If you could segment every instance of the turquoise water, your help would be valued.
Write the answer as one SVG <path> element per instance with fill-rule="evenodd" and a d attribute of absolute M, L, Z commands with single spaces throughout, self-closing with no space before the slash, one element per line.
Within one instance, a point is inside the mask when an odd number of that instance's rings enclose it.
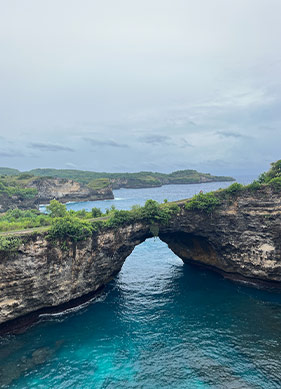
<path fill-rule="evenodd" d="M 164 243 L 157 239 L 149 239 L 134 250 L 118 275 L 95 300 L 81 307 L 59 314 L 41 316 L 41 322 L 22 334 L 4 337 L 0 341 L 0 387 L 23 388 L 208 388 L 281 388 L 281 295 L 253 289 L 233 283 L 212 272 L 183 264 L 181 260 L 172 253 Z M 114 202 L 120 208 L 126 208 L 135 203 L 140 203 L 151 197 L 158 200 L 188 197 L 203 187 L 196 185 L 183 185 L 141 190 L 121 190 L 114 192 L 117 198 Z M 68 205 L 76 209 L 85 205 L 90 208 L 98 203 Z M 110 206 L 112 202 L 100 202 L 103 207 Z M 205 184 L 220 187 L 228 184 Z"/>

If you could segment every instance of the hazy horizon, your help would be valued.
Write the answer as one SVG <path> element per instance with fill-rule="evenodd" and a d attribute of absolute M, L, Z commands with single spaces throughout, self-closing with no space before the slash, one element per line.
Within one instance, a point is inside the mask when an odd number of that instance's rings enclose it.
<path fill-rule="evenodd" d="M 183 169 L 192 169 L 217 175 L 257 175 L 269 169 L 271 163 L 281 158 L 280 148 L 281 140 L 281 87 L 280 83 L 281 61 L 281 2 L 277 0 L 239 0 L 232 2 L 221 0 L 159 0 L 136 2 L 125 0 L 104 2 L 92 0 L 66 0 L 45 2 L 38 0 L 0 0 L 1 8 L 0 22 L 1 76 L 0 103 L 0 165 L 19 169 L 24 171 L 36 168 L 64 168 L 110 172 L 126 172 L 149 171 L 170 172 Z"/>

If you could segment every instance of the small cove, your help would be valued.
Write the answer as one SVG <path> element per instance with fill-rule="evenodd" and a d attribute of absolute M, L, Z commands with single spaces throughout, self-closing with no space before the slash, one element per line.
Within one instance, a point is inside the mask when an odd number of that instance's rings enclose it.
<path fill-rule="evenodd" d="M 0 358 L 1 362 L 0 387 L 23 388 L 69 388 L 73 387 L 94 388 L 210 388 L 218 387 L 237 388 L 278 388 L 281 380 L 281 326 L 281 295 L 251 288 L 233 283 L 210 271 L 186 265 L 168 249 L 164 243 L 157 239 L 149 239 L 134 250 L 127 259 L 119 275 L 90 303 L 63 313 L 42 316 L 40 323 L 22 334 L 3 337 L 0 341 Z M 115 192 L 115 200 L 67 204 L 74 209 L 100 207 L 104 210 L 114 204 L 118 209 L 128 209 L 135 204 L 143 204 L 149 197 L 161 202 L 166 198 L 170 201 L 189 197 L 201 190 L 208 191 L 229 185 L 229 183 L 211 183 L 200 185 L 170 185 L 159 188 L 134 190 L 122 189 Z"/>

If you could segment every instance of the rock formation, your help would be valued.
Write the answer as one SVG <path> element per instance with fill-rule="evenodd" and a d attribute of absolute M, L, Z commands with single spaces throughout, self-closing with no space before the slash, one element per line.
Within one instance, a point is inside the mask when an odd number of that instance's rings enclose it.
<path fill-rule="evenodd" d="M 59 200 L 59 201 L 64 203 L 70 201 L 90 201 L 108 199 L 114 199 L 113 193 L 110 187 L 105 187 L 105 188 L 96 190 L 92 189 L 86 185 L 76 182 L 72 180 L 57 178 L 40 178 L 38 177 L 29 183 L 27 187 L 36 189 L 38 193 L 38 200 L 40 203 L 44 203 L 48 202 L 53 199 Z"/>
<path fill-rule="evenodd" d="M 17 253 L 0 252 L 0 324 L 29 313 L 65 303 L 98 290 L 112 279 L 120 270 L 125 260 L 136 246 L 152 235 L 151 224 L 144 222 L 128 223 L 117 228 L 108 228 L 100 232 L 94 232 L 92 237 L 76 244 L 68 241 L 67 250 L 51 245 L 44 234 L 26 235 L 22 237 L 23 243 Z M 281 200 L 280 193 L 274 192 L 269 186 L 256 191 L 246 191 L 231 200 L 226 199 L 212 214 L 186 209 L 183 203 L 179 203 L 181 212 L 171 218 L 168 225 L 159 225 L 159 238 L 168 244 L 171 250 L 186 262 L 207 266 L 230 277 L 250 282 L 259 282 L 281 287 Z"/>
<path fill-rule="evenodd" d="M 5 193 L 0 193 L 0 212 L 4 212 L 10 209 L 18 208 L 23 209 L 33 209 L 38 208 L 40 204 L 44 204 L 49 203 L 51 199 L 56 199 L 64 203 L 71 201 L 75 202 L 82 201 L 93 201 L 98 200 L 113 199 L 114 197 L 111 186 L 98 189 L 93 189 L 86 185 L 72 180 L 58 178 L 36 177 L 26 184 L 24 188 L 27 189 L 35 189 L 35 194 L 28 197 L 24 196 L 20 193 L 12 195 Z"/>

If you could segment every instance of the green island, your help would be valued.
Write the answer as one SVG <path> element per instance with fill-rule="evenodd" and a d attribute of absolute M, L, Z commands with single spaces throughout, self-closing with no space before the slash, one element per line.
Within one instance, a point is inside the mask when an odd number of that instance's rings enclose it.
<path fill-rule="evenodd" d="M 168 174 L 162 173 L 145 171 L 134 173 L 112 173 L 88 171 L 69 169 L 50 169 L 35 169 L 22 173 L 38 177 L 61 178 L 76 181 L 87 185 L 94 186 L 95 189 L 100 189 L 110 185 L 113 189 L 126 188 L 134 188 L 157 187 L 170 184 L 186 184 L 210 182 L 235 181 L 234 178 L 227 176 L 217 176 L 206 173 L 201 173 L 193 169 L 179 170 Z M 0 166 L 0 175 L 20 176 L 21 172 L 15 169 L 1 168 Z"/>
<path fill-rule="evenodd" d="M 234 179 L 230 177 L 220 176 L 213 176 L 209 174 L 201 173 L 194 170 L 183 170 L 167 174 L 149 172 L 129 173 L 100 173 L 76 170 L 36 169 L 26 172 L 20 172 L 19 170 L 4 167 L 0 169 L 0 214 L 16 207 L 23 210 L 34 209 L 38 209 L 39 204 L 48 204 L 52 199 L 56 199 L 63 203 L 71 201 L 77 202 L 82 201 L 90 201 L 112 199 L 114 198 L 113 189 L 126 188 L 142 188 L 157 187 L 168 184 L 187 184 L 220 181 L 229 181 Z"/>
<path fill-rule="evenodd" d="M 17 250 L 21 243 L 21 239 L 17 237 L 17 234 L 21 234 L 25 231 L 29 234 L 33 232 L 48 231 L 48 239 L 53 242 L 58 242 L 62 245 L 65 240 L 69 239 L 75 242 L 86 239 L 95 231 L 101 231 L 102 229 L 118 227 L 124 224 L 139 221 L 146 221 L 151 224 L 153 234 L 157 236 L 157 224 L 167 224 L 171 216 L 180 212 L 179 205 L 183 205 L 187 209 L 202 212 L 211 213 L 226 200 L 230 203 L 234 201 L 236 196 L 244 192 L 256 192 L 267 187 L 279 192 L 281 189 L 281 160 L 271 164 L 271 169 L 267 172 L 260 175 L 259 179 L 248 185 L 244 185 L 237 183 L 232 184 L 228 188 L 206 193 L 201 192 L 190 199 L 186 199 L 173 202 L 169 202 L 166 200 L 161 204 L 154 200 L 147 200 L 144 206 L 134 205 L 131 210 L 118 210 L 113 206 L 103 214 L 100 209 L 95 207 L 89 212 L 82 210 L 77 211 L 67 210 L 65 205 L 56 200 L 52 200 L 47 208 L 47 214 L 43 214 L 36 210 L 24 210 L 16 209 L 10 210 L 0 216 L 0 250 L 9 251 Z"/>

